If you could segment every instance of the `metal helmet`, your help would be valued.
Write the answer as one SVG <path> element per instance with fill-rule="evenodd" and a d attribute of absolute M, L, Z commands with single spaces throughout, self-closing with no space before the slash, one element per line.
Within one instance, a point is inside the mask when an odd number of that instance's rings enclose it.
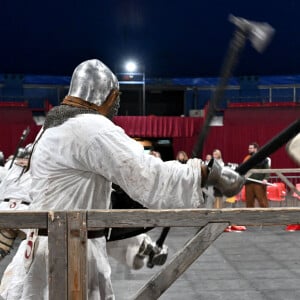
<path fill-rule="evenodd" d="M 19 158 L 24 158 L 26 154 L 25 149 L 26 148 L 21 147 L 19 148 L 18 149 L 16 157 Z"/>
<path fill-rule="evenodd" d="M 113 89 L 119 89 L 119 85 L 118 81 L 116 77 L 108 67 L 100 61 L 96 59 L 92 59 L 83 62 L 76 67 L 73 73 L 68 94 L 70 96 L 81 98 L 81 99 L 99 106 L 104 103 L 106 99 L 110 93 Z"/>
<path fill-rule="evenodd" d="M 34 144 L 30 143 L 26 145 L 24 149 L 25 153 L 24 159 L 25 158 L 29 158 L 33 148 L 33 145 Z"/>
<path fill-rule="evenodd" d="M 5 162 L 4 158 L 4 154 L 1 150 L 0 152 L 0 166 L 4 166 L 4 160 Z"/>

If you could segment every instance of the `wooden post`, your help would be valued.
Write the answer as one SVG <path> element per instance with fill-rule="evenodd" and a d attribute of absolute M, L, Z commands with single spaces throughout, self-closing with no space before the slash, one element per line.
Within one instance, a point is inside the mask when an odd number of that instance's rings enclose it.
<path fill-rule="evenodd" d="M 189 242 L 185 244 L 184 248 L 177 252 L 172 259 L 168 264 L 161 268 L 160 272 L 156 273 L 138 292 L 133 299 L 136 300 L 151 300 L 158 299 L 167 288 L 169 288 L 174 281 L 183 273 L 224 231 L 224 229 L 230 224 L 226 223 L 212 223 L 207 225 L 198 232 Z"/>
<path fill-rule="evenodd" d="M 48 243 L 49 255 L 48 259 L 49 265 L 49 299 L 55 299 L 68 300 L 68 291 L 67 278 L 68 274 L 67 269 L 67 229 L 66 212 L 48 212 Z"/>
<path fill-rule="evenodd" d="M 215 196 L 214 206 L 213 208 L 217 209 L 221 209 L 223 206 L 223 197 L 221 197 L 217 196 L 216 198 Z"/>
<path fill-rule="evenodd" d="M 68 222 L 68 299 L 77 300 L 87 300 L 87 238 L 86 215 L 85 211 L 78 212 L 68 212 L 67 216 Z"/>

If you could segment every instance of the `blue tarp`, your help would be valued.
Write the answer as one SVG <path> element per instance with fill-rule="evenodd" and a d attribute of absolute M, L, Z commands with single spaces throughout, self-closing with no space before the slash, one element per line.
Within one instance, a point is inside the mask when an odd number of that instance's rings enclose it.
<path fill-rule="evenodd" d="M 161 79 L 146 79 L 146 84 L 151 84 L 153 85 L 158 84 L 162 85 L 163 84 L 170 86 L 171 85 L 179 86 L 202 87 L 212 87 L 218 85 L 219 81 L 219 77 L 209 77 L 205 78 L 179 78 L 165 79 L 167 80 Z M 300 84 L 300 75 L 286 75 L 284 76 L 257 76 L 257 85 L 289 85 Z M 241 78 L 237 77 L 233 77 L 228 80 L 228 85 L 235 86 L 239 86 Z"/>
<path fill-rule="evenodd" d="M 211 87 L 216 86 L 219 82 L 219 78 L 217 77 L 190 78 L 147 78 L 146 76 L 145 83 L 151 85 L 177 86 L 198 87 Z M 23 76 L 23 84 L 38 84 L 61 85 L 69 85 L 71 76 L 63 76 L 41 75 L 34 75 L 28 74 Z M 257 85 L 287 85 L 300 84 L 300 75 L 286 75 L 284 76 L 257 76 Z M 240 78 L 236 77 L 231 77 L 227 85 L 236 86 L 240 86 Z M 0 74 L 0 81 L 1 83 L 5 82 L 5 78 L 4 74 Z"/>
<path fill-rule="evenodd" d="M 39 75 L 25 75 L 23 80 L 23 84 L 41 84 L 60 85 L 69 85 L 71 78 L 70 76 L 59 76 Z"/>
<path fill-rule="evenodd" d="M 287 75 L 285 76 L 263 76 L 259 77 L 258 85 L 287 85 L 300 84 L 300 75 Z"/>

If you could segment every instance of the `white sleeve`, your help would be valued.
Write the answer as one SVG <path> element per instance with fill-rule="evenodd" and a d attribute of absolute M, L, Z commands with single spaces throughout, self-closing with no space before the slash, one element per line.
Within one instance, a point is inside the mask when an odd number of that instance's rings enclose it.
<path fill-rule="evenodd" d="M 114 126 L 107 130 L 100 133 L 93 138 L 91 143 L 87 148 L 86 162 L 89 168 L 93 168 L 96 173 L 100 174 L 110 181 L 117 184 L 133 199 L 150 208 L 193 208 L 200 207 L 203 203 L 203 198 L 201 186 L 201 168 L 172 161 L 168 162 L 164 162 L 160 159 L 148 154 L 145 154 L 141 145 L 134 140 L 127 136 L 121 128 Z"/>
<path fill-rule="evenodd" d="M 8 170 L 5 168 L 1 166 L 0 167 L 0 184 L 3 180 L 3 179 L 6 175 Z"/>
<path fill-rule="evenodd" d="M 296 163 L 300 165 L 300 133 L 299 133 L 287 144 L 286 149 L 286 150 L 288 154 Z"/>

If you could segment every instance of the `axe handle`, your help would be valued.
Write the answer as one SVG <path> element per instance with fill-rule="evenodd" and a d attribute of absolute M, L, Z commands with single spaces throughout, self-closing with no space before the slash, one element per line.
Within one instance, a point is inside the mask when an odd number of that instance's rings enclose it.
<path fill-rule="evenodd" d="M 13 158 L 11 161 L 11 163 L 9 167 L 9 169 L 12 167 L 15 160 L 17 156 L 19 148 L 21 147 L 23 142 L 24 142 L 28 135 L 30 131 L 30 129 L 28 126 L 22 133 L 22 134 L 19 140 L 16 148 L 15 151 Z"/>
<path fill-rule="evenodd" d="M 156 242 L 156 244 L 159 248 L 163 248 L 162 247 L 167 236 L 170 229 L 170 227 L 164 227 L 162 231 L 160 236 Z"/>
<path fill-rule="evenodd" d="M 260 180 L 257 180 L 252 178 L 248 178 L 245 180 L 249 181 L 263 184 L 269 186 L 276 186 L 276 185 L 269 182 L 264 182 Z"/>
<path fill-rule="evenodd" d="M 269 141 L 258 151 L 248 160 L 237 167 L 236 170 L 240 175 L 244 175 L 252 168 L 253 168 L 264 159 L 287 143 L 290 140 L 297 135 L 300 131 L 300 118 L 293 123 L 273 138 Z"/>
<path fill-rule="evenodd" d="M 212 99 L 209 104 L 208 109 L 207 115 L 205 119 L 205 122 L 202 127 L 201 132 L 199 136 L 192 152 L 192 157 L 194 158 L 201 157 L 202 155 L 204 143 L 209 131 L 211 121 L 218 110 L 220 103 L 223 99 L 227 84 L 238 61 L 239 56 L 245 44 L 248 35 L 248 31 L 244 31 L 239 28 L 237 28 L 230 42 L 228 50 L 224 60 L 220 75 L 220 80 Z"/>

